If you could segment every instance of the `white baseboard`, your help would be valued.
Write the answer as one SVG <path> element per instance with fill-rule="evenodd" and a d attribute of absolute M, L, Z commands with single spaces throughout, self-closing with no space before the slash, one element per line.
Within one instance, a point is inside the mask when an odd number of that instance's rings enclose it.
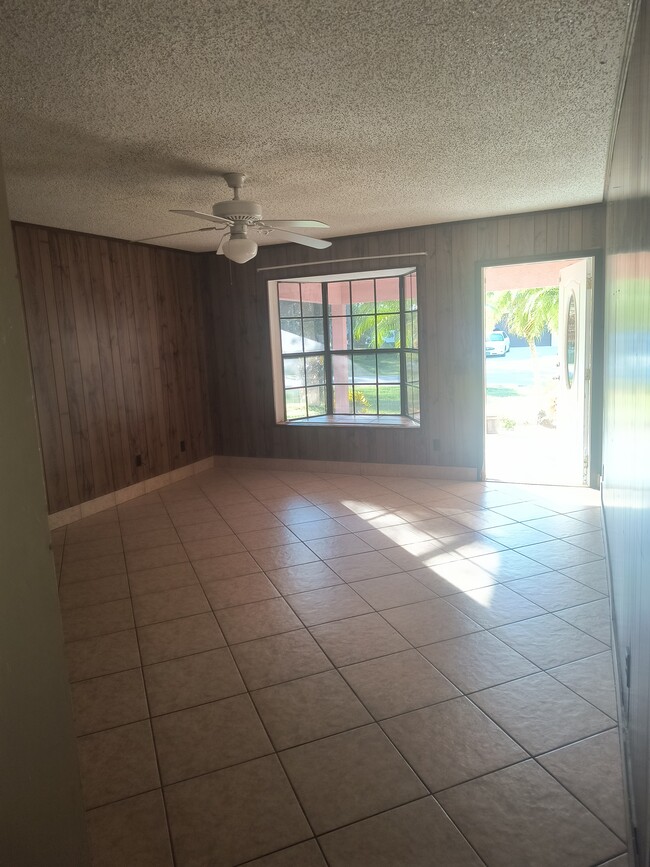
<path fill-rule="evenodd" d="M 417 465 L 337 461 L 225 456 L 213 456 L 108 494 L 52 514 L 48 518 L 50 530 L 56 529 L 179 481 L 215 467 L 238 469 L 274 470 L 279 471 L 323 472 L 380 476 L 401 476 L 458 481 L 477 481 L 477 472 L 475 468 L 459 467 L 445 467 Z"/>
<path fill-rule="evenodd" d="M 210 457 L 169 472 L 151 478 L 61 511 L 49 515 L 48 520 L 50 531 L 105 510 L 168 485 L 205 471 L 214 467 L 214 457 Z"/>
<path fill-rule="evenodd" d="M 457 467 L 444 467 L 425 465 L 395 464 L 320 460 L 242 457 L 221 455 L 214 458 L 214 466 L 235 469 L 279 470 L 288 471 L 294 470 L 305 472 L 328 472 L 345 474 L 399 476 L 460 481 L 477 481 L 477 468 Z"/>

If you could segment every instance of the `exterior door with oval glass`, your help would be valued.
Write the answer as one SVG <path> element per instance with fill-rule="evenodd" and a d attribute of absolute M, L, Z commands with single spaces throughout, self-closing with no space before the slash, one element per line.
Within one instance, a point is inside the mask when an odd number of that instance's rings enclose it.
<path fill-rule="evenodd" d="M 561 269 L 559 285 L 559 347 L 560 387 L 558 400 L 557 424 L 564 461 L 569 473 L 568 484 L 588 485 L 590 476 L 590 434 L 592 319 L 593 295 L 593 259 L 583 259 Z"/>

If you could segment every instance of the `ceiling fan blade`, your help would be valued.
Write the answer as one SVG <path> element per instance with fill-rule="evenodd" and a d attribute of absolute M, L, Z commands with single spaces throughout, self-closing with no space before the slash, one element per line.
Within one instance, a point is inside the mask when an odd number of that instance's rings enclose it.
<path fill-rule="evenodd" d="M 233 221 L 229 219 L 190 210 L 183 210 L 171 209 L 170 212 L 192 217 L 217 223 L 222 225 L 233 226 Z"/>
<path fill-rule="evenodd" d="M 303 245 L 317 249 L 324 249 L 330 247 L 332 242 L 314 238 L 297 233 L 288 231 L 283 229 L 276 229 L 268 225 L 269 229 L 273 228 L 278 234 L 284 236 L 289 240 Z"/>
<path fill-rule="evenodd" d="M 139 239 L 135 242 L 143 242 L 152 240 L 161 239 L 172 237 L 184 234 L 218 230 L 217 226 L 211 226 L 209 227 L 205 227 L 193 230 L 188 230 L 181 232 L 172 233 L 166 234 L 159 236 L 153 236 L 145 238 Z"/>
<path fill-rule="evenodd" d="M 225 242 L 229 237 L 229 233 L 226 231 L 224 231 L 221 237 L 220 242 L 216 251 L 216 255 L 224 255 L 223 249 Z"/>
<path fill-rule="evenodd" d="M 279 228 L 292 228 L 290 227 L 299 228 L 329 228 L 329 225 L 317 220 L 274 220 L 264 220 L 265 224 L 271 226 Z"/>

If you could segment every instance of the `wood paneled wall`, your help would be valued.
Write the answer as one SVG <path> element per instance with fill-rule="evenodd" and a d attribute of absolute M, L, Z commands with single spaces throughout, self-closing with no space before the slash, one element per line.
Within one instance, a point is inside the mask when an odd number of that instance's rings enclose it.
<path fill-rule="evenodd" d="M 61 510 L 209 456 L 213 453 L 206 356 L 209 296 L 206 290 L 206 260 L 201 256 L 144 245 L 23 224 L 13 225 L 28 331 L 50 513 Z M 142 466 L 136 466 L 136 454 L 141 456 Z"/>
<path fill-rule="evenodd" d="M 520 257 L 558 256 L 597 251 L 604 246 L 604 206 L 593 206 L 414 228 L 336 239 L 331 248 L 317 252 L 295 245 L 263 247 L 256 258 L 242 267 L 219 257 L 210 257 L 215 332 L 220 336 L 213 347 L 214 405 L 222 408 L 215 418 L 215 453 L 229 455 L 401 463 L 482 468 L 483 459 L 483 334 L 479 264 Z M 335 273 L 396 267 L 404 265 L 417 265 L 421 338 L 421 429 L 323 428 L 276 425 L 273 405 L 268 310 L 267 281 L 283 277 Z M 318 264 L 332 259 L 351 260 L 332 264 Z M 310 264 L 295 269 L 290 265 L 306 262 Z"/>
<path fill-rule="evenodd" d="M 61 510 L 213 454 L 481 468 L 483 459 L 482 308 L 478 264 L 531 256 L 561 256 L 599 250 L 603 243 L 603 207 L 596 206 L 407 229 L 336 239 L 330 249 L 315 252 L 296 245 L 264 247 L 253 261 L 241 267 L 215 255 L 199 255 L 17 223 L 14 231 L 28 327 L 50 512 Z M 378 269 L 414 264 L 418 270 L 421 341 L 422 420 L 420 429 L 326 428 L 283 426 L 275 424 L 271 371 L 267 281 L 284 276 Z M 327 265 L 326 259 L 347 260 Z"/>
<path fill-rule="evenodd" d="M 603 454 L 603 499 L 611 578 L 616 650 L 623 701 L 621 724 L 633 796 L 632 818 L 636 827 L 638 850 L 636 865 L 650 866 L 650 577 L 648 573 L 650 558 L 650 164 L 650 14 L 647 2 L 642 3 L 614 145 L 609 185 L 606 192 L 607 210 L 604 437 Z"/>

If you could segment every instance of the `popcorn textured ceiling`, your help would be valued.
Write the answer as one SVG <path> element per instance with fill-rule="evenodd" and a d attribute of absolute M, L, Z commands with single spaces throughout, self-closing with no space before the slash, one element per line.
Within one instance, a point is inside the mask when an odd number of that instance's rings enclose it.
<path fill-rule="evenodd" d="M 262 202 L 265 218 L 316 218 L 331 224 L 323 237 L 597 202 L 601 199 L 629 6 L 627 0 L 262 0 L 138 0 L 4 0 L 0 41 L 0 135 L 12 219 L 131 239 L 196 228 L 202 224 L 167 212 L 171 207 L 205 210 L 231 194 L 219 173 L 236 169 L 249 175 L 245 196 Z M 214 250 L 218 234 L 203 232 L 159 242 L 183 249 Z"/>

